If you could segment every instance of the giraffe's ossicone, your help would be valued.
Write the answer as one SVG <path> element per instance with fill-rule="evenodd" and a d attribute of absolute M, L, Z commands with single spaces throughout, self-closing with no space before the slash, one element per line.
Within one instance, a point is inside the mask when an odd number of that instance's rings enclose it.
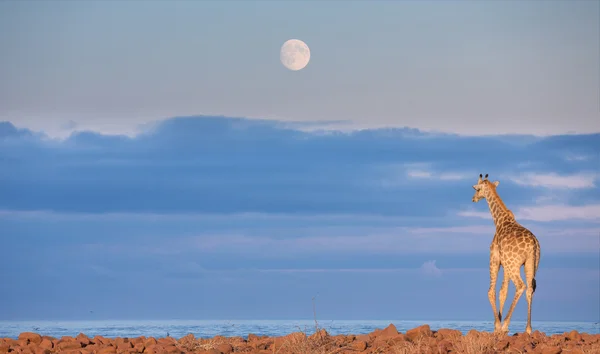
<path fill-rule="evenodd" d="M 533 295 L 536 289 L 536 282 L 535 278 L 538 268 L 541 254 L 539 241 L 532 232 L 517 222 L 513 213 L 506 207 L 496 191 L 499 181 L 489 182 L 487 173 L 485 178 L 480 174 L 477 184 L 473 185 L 475 192 L 471 201 L 476 202 L 482 199 L 486 199 L 496 228 L 495 234 L 490 247 L 490 286 L 488 292 L 488 296 L 494 315 L 495 332 L 507 332 L 514 309 L 523 292 L 525 291 L 528 305 L 526 332 L 531 334 L 531 310 Z M 516 289 L 513 301 L 502 323 L 502 310 L 507 296 L 509 280 L 513 282 Z M 503 281 L 499 293 L 499 311 L 496 306 L 496 286 L 500 265 L 504 271 Z M 524 283 L 520 273 L 520 267 L 524 265 L 526 283 Z"/>

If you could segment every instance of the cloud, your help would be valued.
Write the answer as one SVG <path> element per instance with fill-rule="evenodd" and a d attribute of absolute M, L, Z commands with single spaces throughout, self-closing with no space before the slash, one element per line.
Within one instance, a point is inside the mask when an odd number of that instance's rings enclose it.
<path fill-rule="evenodd" d="M 599 175 L 590 173 L 586 174 L 564 175 L 560 175 L 556 173 L 538 174 L 529 173 L 519 177 L 512 177 L 511 180 L 518 184 L 528 186 L 551 188 L 585 189 L 596 187 L 595 181 L 599 178 Z"/>
<path fill-rule="evenodd" d="M 514 215 L 518 218 L 522 218 L 527 220 L 540 221 L 576 220 L 582 220 L 600 222 L 600 204 L 593 204 L 591 205 L 574 206 L 558 205 L 532 206 L 526 207 L 520 207 Z"/>
<path fill-rule="evenodd" d="M 469 211 L 468 211 L 461 211 L 457 213 L 457 215 L 465 217 L 470 217 L 486 219 L 492 220 L 492 217 L 490 213 L 490 212 Z"/>
<path fill-rule="evenodd" d="M 574 135 L 533 139 L 507 136 L 467 137 L 448 134 L 431 134 L 409 129 L 379 129 L 321 134 L 298 130 L 282 122 L 205 116 L 175 118 L 158 122 L 134 137 L 104 135 L 91 132 L 79 132 L 62 141 L 48 141 L 26 130 L 19 130 L 9 123 L 3 123 L 4 138 L 0 139 L 0 218 L 5 220 L 29 218 L 33 220 L 54 219 L 78 221 L 102 219 L 121 222 L 177 219 L 188 222 L 197 219 L 217 221 L 226 215 L 255 220 L 261 215 L 273 222 L 286 222 L 293 214 L 310 220 L 340 218 L 351 224 L 376 222 L 381 217 L 402 219 L 405 226 L 450 226 L 456 210 L 465 210 L 471 203 L 471 184 L 461 180 L 475 170 L 484 168 L 493 156 L 495 170 L 487 171 L 492 175 L 520 175 L 578 176 L 587 173 L 567 161 L 557 151 L 593 156 L 600 135 Z M 509 183 L 503 186 L 503 197 L 513 205 L 526 206 L 540 196 L 538 191 L 524 184 Z M 588 206 L 598 202 L 597 193 L 577 195 L 577 202 Z M 524 210 L 524 216 L 539 220 L 539 210 Z M 486 146 L 486 154 L 472 154 L 472 146 Z M 596 191 L 597 185 L 575 190 Z M 589 185 L 590 179 L 580 182 L 571 186 Z M 520 163 L 534 161 L 525 167 L 518 167 Z"/>
<path fill-rule="evenodd" d="M 423 274 L 431 276 L 438 277 L 442 275 L 442 271 L 436 266 L 436 261 L 434 260 L 433 260 L 425 262 L 421 267 L 421 270 Z"/>
<path fill-rule="evenodd" d="M 600 204 L 590 204 L 588 205 L 575 206 L 571 205 L 552 205 L 530 206 L 524 206 L 516 208 L 513 212 L 517 220 L 529 220 L 543 222 L 557 221 L 574 220 L 583 220 L 593 222 L 600 222 Z M 468 210 L 464 210 L 457 213 L 457 215 L 464 217 L 482 218 L 492 220 L 490 212 L 484 212 Z"/>
<path fill-rule="evenodd" d="M 565 156 L 565 160 L 570 161 L 577 161 L 575 162 L 587 161 L 593 158 L 593 156 L 585 155 L 578 155 L 573 154 Z"/>
<path fill-rule="evenodd" d="M 440 228 L 372 227 L 307 227 L 300 229 L 294 227 L 270 229 L 263 227 L 247 227 L 243 230 L 234 227 L 230 230 L 209 230 L 192 235 L 164 236 L 141 235 L 124 241 L 119 239 L 80 244 L 76 248 L 100 255 L 104 254 L 117 255 L 128 257 L 133 249 L 141 255 L 169 256 L 186 255 L 202 258 L 206 255 L 213 254 L 236 256 L 260 256 L 264 258 L 319 256 L 369 255 L 452 254 L 487 253 L 494 233 L 493 223 L 487 225 Z M 598 239 L 600 229 L 591 227 L 573 227 L 563 230 L 535 225 L 527 225 L 543 243 L 545 252 L 555 253 L 592 252 L 600 246 Z"/>
<path fill-rule="evenodd" d="M 410 170 L 406 173 L 410 178 L 423 179 L 435 179 L 452 181 L 465 179 L 469 177 L 468 176 L 456 173 L 436 173 L 428 171 L 418 170 Z"/>

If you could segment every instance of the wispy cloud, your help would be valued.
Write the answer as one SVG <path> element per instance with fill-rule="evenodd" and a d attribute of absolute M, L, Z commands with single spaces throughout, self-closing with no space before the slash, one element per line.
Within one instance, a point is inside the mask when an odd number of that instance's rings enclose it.
<path fill-rule="evenodd" d="M 487 225 L 469 227 L 431 228 L 377 228 L 360 230 L 353 233 L 335 230 L 329 227 L 318 229 L 307 230 L 301 236 L 293 235 L 295 231 L 278 230 L 274 233 L 267 230 L 204 233 L 193 236 L 182 236 L 175 238 L 145 238 L 142 245 L 137 239 L 98 244 L 78 246 L 78 249 L 100 254 L 105 254 L 129 256 L 133 248 L 141 256 L 164 255 L 168 256 L 185 255 L 197 257 L 210 254 L 231 255 L 260 255 L 264 259 L 283 257 L 304 257 L 308 256 L 366 254 L 374 255 L 455 254 L 486 253 L 494 233 L 494 227 L 491 222 Z M 535 225 L 528 225 L 543 243 L 545 252 L 579 252 L 588 253 L 598 249 L 600 228 L 572 228 L 563 230 Z"/>
<path fill-rule="evenodd" d="M 400 225 L 416 218 L 396 215 L 384 215 L 357 213 L 353 214 L 331 213 L 299 213 L 277 212 L 268 213 L 256 212 L 225 213 L 221 212 L 206 213 L 200 212 L 167 213 L 163 212 L 77 212 L 42 210 L 22 210 L 0 209 L 0 219 L 50 221 L 153 221 L 158 222 L 181 221 L 229 221 L 233 222 L 248 221 L 260 221 L 277 222 L 296 221 L 316 223 L 323 222 L 333 222 L 346 223 L 350 222 L 389 223 Z M 438 220 L 444 217 L 422 217 L 431 221 Z"/>
<path fill-rule="evenodd" d="M 595 188 L 596 186 L 595 182 L 599 177 L 599 175 L 594 173 L 566 175 L 560 175 L 556 173 L 540 174 L 529 173 L 518 177 L 511 177 L 512 181 L 520 185 L 539 187 L 554 188 L 580 189 L 589 188 Z"/>
<path fill-rule="evenodd" d="M 412 178 L 421 179 L 430 179 L 449 180 L 447 181 L 456 180 L 460 180 L 468 178 L 468 176 L 464 174 L 461 174 L 449 172 L 437 172 L 439 173 L 423 170 L 408 170 L 406 173 L 408 177 Z"/>
<path fill-rule="evenodd" d="M 467 217 L 479 218 L 492 220 L 492 216 L 491 216 L 490 212 L 476 211 L 464 210 L 466 211 L 459 211 L 457 214 L 458 216 Z"/>
<path fill-rule="evenodd" d="M 577 162 L 588 161 L 594 158 L 594 156 L 588 155 L 566 154 L 565 159 L 567 161 Z"/>
<path fill-rule="evenodd" d="M 515 209 L 511 209 L 517 219 L 544 222 L 558 221 L 575 220 L 583 220 L 591 222 L 600 222 L 600 204 L 594 204 L 578 206 L 553 204 L 554 205 L 526 206 L 519 207 Z M 464 210 L 457 213 L 460 216 L 488 219 L 492 219 L 490 212 L 468 210 Z"/>
<path fill-rule="evenodd" d="M 420 269 L 423 274 L 430 276 L 438 277 L 442 275 L 442 271 L 436 266 L 436 261 L 434 260 L 424 262 Z"/>
<path fill-rule="evenodd" d="M 558 205 L 532 206 L 519 208 L 515 214 L 516 217 L 535 221 L 549 221 L 574 220 L 582 220 L 600 222 L 600 204 L 593 204 L 591 205 L 576 206 Z"/>

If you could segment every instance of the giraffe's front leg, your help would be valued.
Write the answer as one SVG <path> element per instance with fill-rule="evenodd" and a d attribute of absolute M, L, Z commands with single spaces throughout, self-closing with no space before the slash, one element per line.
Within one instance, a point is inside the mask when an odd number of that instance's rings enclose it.
<path fill-rule="evenodd" d="M 502 320 L 502 315 L 504 307 L 505 302 L 507 297 L 509 281 L 510 280 L 505 268 L 503 266 L 504 270 L 503 279 L 500 289 L 499 294 L 499 316 L 501 322 Z"/>
<path fill-rule="evenodd" d="M 496 288 L 497 278 L 499 270 L 500 264 L 499 252 L 497 246 L 492 245 L 490 249 L 490 286 L 488 292 L 488 297 L 493 311 L 494 317 L 494 331 L 498 333 L 501 329 L 501 321 L 500 314 L 497 309 L 496 302 Z"/>

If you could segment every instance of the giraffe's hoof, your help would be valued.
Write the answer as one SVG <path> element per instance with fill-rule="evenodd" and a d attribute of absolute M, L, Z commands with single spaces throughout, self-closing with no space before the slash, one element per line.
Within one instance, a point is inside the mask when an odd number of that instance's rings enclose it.
<path fill-rule="evenodd" d="M 527 327 L 525 332 L 528 334 L 531 334 L 532 332 L 532 328 L 531 327 Z"/>

